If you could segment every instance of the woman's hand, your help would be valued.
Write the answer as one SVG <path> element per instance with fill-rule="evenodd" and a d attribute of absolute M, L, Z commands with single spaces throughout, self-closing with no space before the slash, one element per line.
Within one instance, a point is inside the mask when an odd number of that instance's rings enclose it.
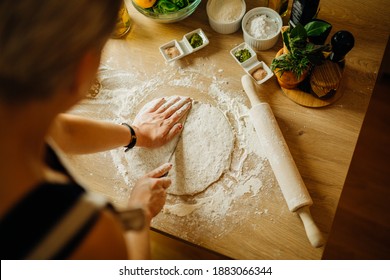
<path fill-rule="evenodd" d="M 179 121 L 191 107 L 192 99 L 188 97 L 173 96 L 168 98 L 161 98 L 150 102 L 145 105 L 134 119 L 132 126 L 135 131 L 137 138 L 137 146 L 152 148 L 159 147 L 167 143 L 182 130 L 183 126 Z"/>
<path fill-rule="evenodd" d="M 129 201 L 129 207 L 139 207 L 144 209 L 147 220 L 149 221 L 160 212 L 163 207 L 165 203 L 166 195 L 166 190 L 171 184 L 171 179 L 162 176 L 168 172 L 171 168 L 173 164 L 167 163 L 162 165 L 154 170 L 150 172 L 140 179 L 135 185 L 131 193 Z"/>

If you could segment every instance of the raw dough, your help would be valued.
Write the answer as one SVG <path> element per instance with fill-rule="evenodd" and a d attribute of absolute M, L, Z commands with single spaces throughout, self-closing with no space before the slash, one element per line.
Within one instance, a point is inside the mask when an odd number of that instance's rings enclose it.
<path fill-rule="evenodd" d="M 173 167 L 168 175 L 172 180 L 172 184 L 167 190 L 168 193 L 178 195 L 193 195 L 202 192 L 210 185 L 218 180 L 224 172 L 229 168 L 234 144 L 234 137 L 231 126 L 223 113 L 218 109 L 208 104 L 198 102 L 194 102 L 184 125 L 184 129 L 178 143 L 175 154 L 171 160 Z M 146 173 L 167 161 L 177 141 L 174 138 L 169 144 L 157 149 L 152 149 L 134 148 L 125 155 L 129 165 L 129 173 L 136 173 L 134 179 L 137 179 Z"/>

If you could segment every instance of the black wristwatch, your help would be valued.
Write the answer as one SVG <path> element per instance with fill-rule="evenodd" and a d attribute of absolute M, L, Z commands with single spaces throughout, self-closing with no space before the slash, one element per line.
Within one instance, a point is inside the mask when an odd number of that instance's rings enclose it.
<path fill-rule="evenodd" d="M 131 137 L 130 141 L 128 145 L 124 146 L 125 148 L 125 152 L 126 152 L 131 149 L 136 145 L 137 138 L 134 130 L 130 125 L 126 123 L 123 123 L 121 124 L 129 128 L 131 136 Z"/>

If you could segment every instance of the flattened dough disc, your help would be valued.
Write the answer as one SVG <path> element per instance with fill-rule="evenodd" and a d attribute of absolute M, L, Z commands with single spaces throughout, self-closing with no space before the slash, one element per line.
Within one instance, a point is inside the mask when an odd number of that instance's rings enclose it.
<path fill-rule="evenodd" d="M 218 180 L 224 172 L 229 168 L 234 144 L 234 137 L 231 126 L 223 113 L 217 108 L 205 103 L 198 102 L 194 102 L 186 120 L 183 131 L 174 155 L 171 161 L 173 166 L 168 176 L 172 179 L 172 184 L 167 190 L 168 193 L 176 195 L 193 195 L 203 191 L 210 185 Z M 172 140 L 169 144 L 157 149 L 149 149 L 135 148 L 125 155 L 129 165 L 129 172 L 132 173 L 136 171 L 135 177 L 139 177 L 167 161 L 176 141 Z"/>

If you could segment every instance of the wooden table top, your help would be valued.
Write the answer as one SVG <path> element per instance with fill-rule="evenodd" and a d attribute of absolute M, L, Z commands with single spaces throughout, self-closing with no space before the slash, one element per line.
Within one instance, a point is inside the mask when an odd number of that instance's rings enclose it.
<path fill-rule="evenodd" d="M 301 106 L 288 99 L 282 92 L 275 77 L 259 87 L 259 94 L 266 98 L 272 109 L 298 168 L 314 202 L 310 212 L 326 239 L 330 231 L 342 189 L 373 88 L 389 34 L 390 29 L 389 8 L 385 0 L 369 1 L 344 1 L 328 0 L 321 2 L 319 18 L 329 21 L 333 26 L 330 36 L 339 30 L 349 30 L 355 37 L 355 47 L 347 56 L 342 82 L 342 97 L 332 105 L 323 108 L 315 109 Z M 218 34 L 209 27 L 206 11 L 206 1 L 203 1 L 193 15 L 179 23 L 165 24 L 155 23 L 137 12 L 129 1 L 126 0 L 132 22 L 131 30 L 125 38 L 118 40 L 110 40 L 104 50 L 101 63 L 102 68 L 125 72 L 139 78 L 152 79 L 157 76 L 157 71 L 168 73 L 181 70 L 183 80 L 188 68 L 204 71 L 204 75 L 195 75 L 192 71 L 188 77 L 192 83 L 207 84 L 214 80 L 224 82 L 249 108 L 249 102 L 241 87 L 241 77 L 245 72 L 232 58 L 229 51 L 243 41 L 242 31 L 227 35 Z M 225 221 L 205 225 L 195 221 L 187 224 L 182 217 L 162 214 L 153 222 L 153 227 L 162 232 L 198 245 L 236 259 L 321 259 L 323 248 L 315 249 L 309 244 L 299 217 L 289 211 L 278 186 L 269 188 L 266 197 L 260 198 L 243 196 L 235 202 L 231 209 L 237 212 L 227 214 Z M 126 183 L 116 177 L 117 170 L 105 162 L 106 155 L 95 158 L 87 157 L 81 160 L 72 158 L 76 163 L 77 172 L 88 179 L 90 187 L 111 197 L 120 207 L 121 202 L 118 198 L 118 188 Z M 201 27 L 210 41 L 208 46 L 172 64 L 166 64 L 159 51 L 159 46 L 173 39 L 180 40 L 186 33 Z M 107 115 L 101 116 L 102 110 L 108 110 L 106 104 L 87 100 L 81 106 L 88 109 L 75 111 L 96 118 L 108 119 Z M 276 46 L 269 50 L 258 52 L 258 58 L 269 65 L 276 53 L 282 46 L 281 37 Z M 115 184 L 116 192 L 102 187 L 102 182 L 110 182 Z M 188 88 L 183 94 L 196 98 L 201 94 Z M 157 95 L 172 94 L 180 94 L 181 92 L 170 93 L 159 85 Z M 261 1 L 246 1 L 248 11 Z M 257 209 L 256 204 L 261 199 L 262 209 Z M 238 210 L 246 208 L 245 213 Z M 170 85 L 169 90 L 175 89 Z"/>

